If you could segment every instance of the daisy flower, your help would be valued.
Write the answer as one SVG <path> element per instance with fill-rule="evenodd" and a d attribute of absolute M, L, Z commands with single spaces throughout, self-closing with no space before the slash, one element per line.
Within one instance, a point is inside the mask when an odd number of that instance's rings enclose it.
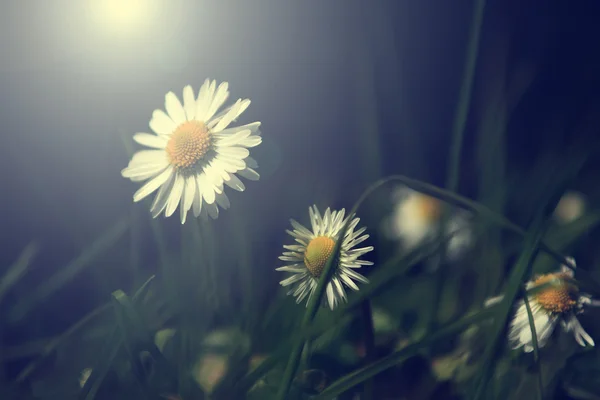
<path fill-rule="evenodd" d="M 387 220 L 385 230 L 390 239 L 401 241 L 406 252 L 412 250 L 425 241 L 433 239 L 438 235 L 441 225 L 442 209 L 443 203 L 435 198 L 416 191 L 402 185 L 394 191 L 392 198 L 395 204 L 393 213 Z M 472 231 L 469 227 L 469 214 L 461 210 L 455 210 L 452 214 L 445 227 L 447 235 L 454 234 L 447 243 L 446 254 L 451 260 L 459 256 L 462 252 L 472 241 Z"/>
<path fill-rule="evenodd" d="M 577 343 L 581 346 L 589 345 L 594 346 L 594 341 L 582 327 L 576 316 L 584 311 L 584 306 L 599 306 L 600 302 L 591 299 L 590 295 L 580 292 L 573 279 L 573 271 L 564 264 L 558 272 L 541 275 L 534 280 L 527 283 L 526 288 L 531 289 L 547 284 L 546 288 L 541 289 L 528 297 L 535 328 L 538 346 L 540 348 L 545 345 L 559 322 L 565 331 L 573 334 Z M 515 312 L 509 327 L 508 340 L 513 349 L 523 348 L 525 352 L 533 352 L 533 340 L 527 311 L 524 300 L 519 300 L 516 305 Z M 486 301 L 486 307 L 495 304 L 502 300 L 503 296 L 499 296 Z M 570 264 L 575 265 L 574 259 L 568 258 Z"/>
<path fill-rule="evenodd" d="M 134 154 L 127 167 L 121 171 L 122 176 L 135 182 L 148 180 L 132 197 L 136 203 L 158 190 L 151 207 L 151 213 L 155 218 L 162 213 L 167 217 L 171 216 L 179 206 L 181 223 L 185 223 L 188 211 L 192 209 L 195 216 L 209 216 L 216 220 L 220 208 L 229 209 L 230 202 L 224 191 L 224 185 L 241 192 L 246 188 L 237 175 L 250 180 L 259 180 L 259 175 L 254 169 L 258 165 L 249 155 L 249 149 L 261 144 L 260 121 L 237 127 L 227 127 L 243 113 L 250 104 L 250 99 L 239 99 L 232 105 L 217 113 L 229 96 L 228 83 L 224 81 L 216 88 L 216 82 L 207 79 L 201 87 L 196 99 L 193 89 L 188 85 L 183 90 L 183 105 L 173 91 L 165 95 L 165 111 L 154 110 L 149 126 L 154 133 L 137 133 L 132 137 L 137 143 L 149 147 Z"/>
<path fill-rule="evenodd" d="M 292 273 L 290 277 L 280 282 L 283 287 L 292 286 L 287 294 L 295 296 L 297 303 L 311 297 L 317 287 L 318 281 L 327 261 L 332 254 L 337 240 L 346 221 L 351 220 L 340 247 L 340 256 L 334 260 L 334 271 L 331 278 L 326 287 L 327 301 L 332 311 L 339 302 L 346 301 L 345 286 L 354 290 L 360 290 L 355 282 L 368 283 L 368 279 L 354 271 L 364 265 L 370 265 L 374 263 L 358 259 L 363 255 L 373 250 L 372 246 L 357 248 L 353 248 L 369 237 L 365 232 L 365 227 L 355 230 L 360 219 L 353 215 L 344 219 L 345 209 L 338 211 L 332 211 L 328 207 L 322 217 L 315 205 L 309 209 L 312 231 L 292 219 L 293 231 L 285 231 L 294 238 L 297 244 L 283 246 L 287 251 L 278 259 L 292 263 L 275 270 Z"/>

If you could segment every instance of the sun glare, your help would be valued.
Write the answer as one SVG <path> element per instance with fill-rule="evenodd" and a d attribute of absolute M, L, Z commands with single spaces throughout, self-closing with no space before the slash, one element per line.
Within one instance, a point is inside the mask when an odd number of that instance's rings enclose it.
<path fill-rule="evenodd" d="M 151 23 L 153 18 L 156 14 L 156 0 L 89 0 L 89 11 L 91 17 L 99 28 L 109 33 L 121 35 L 130 35 L 141 34 Z"/>

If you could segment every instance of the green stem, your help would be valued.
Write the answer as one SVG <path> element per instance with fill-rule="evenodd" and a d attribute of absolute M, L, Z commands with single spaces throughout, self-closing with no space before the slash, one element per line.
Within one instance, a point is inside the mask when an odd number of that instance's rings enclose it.
<path fill-rule="evenodd" d="M 524 248 L 510 276 L 505 294 L 495 318 L 493 327 L 491 332 L 492 336 L 485 350 L 483 357 L 483 365 L 475 392 L 474 399 L 483 398 L 486 385 L 492 370 L 493 359 L 498 349 L 503 334 L 512 310 L 514 302 L 519 292 L 520 287 L 535 257 L 540 242 L 545 230 L 545 218 L 544 207 L 538 213 L 529 232 L 525 237 Z"/>
<path fill-rule="evenodd" d="M 367 299 L 361 304 L 364 332 L 364 343 L 366 356 L 365 357 L 365 361 L 367 365 L 373 362 L 375 357 L 375 342 L 373 321 L 371 303 L 369 299 Z M 365 382 L 364 389 L 364 400 L 374 400 L 374 383 L 372 377 Z"/>
<path fill-rule="evenodd" d="M 527 292 L 523 298 L 526 309 L 528 316 L 528 321 L 530 326 L 532 337 L 532 341 L 534 353 L 534 360 L 536 365 L 538 382 L 538 396 L 539 400 L 543 400 L 543 383 L 539 358 L 539 348 L 534 320 L 528 298 Z"/>
<path fill-rule="evenodd" d="M 481 30 L 486 0 L 477 0 L 473 12 L 473 17 L 465 59 L 462 84 L 459 95 L 458 104 L 453 124 L 452 139 L 450 151 L 446 189 L 452 192 L 458 192 L 462 143 L 464 139 L 464 133 L 470 104 L 476 64 L 479 46 L 480 32 Z M 445 269 L 440 266 L 437 272 L 437 278 L 433 295 L 432 307 L 429 324 L 429 329 L 434 329 L 437 325 L 437 312 L 443 290 L 443 286 L 447 278 Z M 444 206 L 442 216 L 439 235 L 443 235 L 449 218 L 449 212 L 448 207 Z M 445 249 L 443 246 L 439 256 L 440 265 L 445 257 Z"/>
<path fill-rule="evenodd" d="M 302 353 L 301 355 L 300 368 L 304 370 L 304 369 L 308 369 L 309 364 L 310 360 L 311 347 L 311 343 L 310 339 L 307 339 L 304 344 Z"/>
<path fill-rule="evenodd" d="M 447 184 L 447 188 L 451 191 L 455 191 L 458 186 L 462 145 L 465 127 L 468 114 L 474 78 L 475 67 L 478 53 L 480 35 L 486 0 L 477 0 L 473 13 L 473 18 L 464 68 L 463 80 L 459 96 L 459 102 L 453 125 L 453 133 L 450 154 Z"/>

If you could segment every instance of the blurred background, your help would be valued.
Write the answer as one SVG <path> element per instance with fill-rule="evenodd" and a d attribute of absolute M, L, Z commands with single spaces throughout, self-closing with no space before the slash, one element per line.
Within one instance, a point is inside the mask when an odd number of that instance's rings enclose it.
<path fill-rule="evenodd" d="M 7 271 L 33 242 L 35 254 L 22 276 L 0 298 L 1 343 L 5 351 L 4 380 L 15 380 L 48 343 L 120 290 L 131 294 L 153 274 L 163 283 L 168 263 L 172 271 L 193 260 L 194 251 L 213 258 L 211 271 L 198 269 L 195 281 L 187 281 L 189 293 L 211 294 L 205 304 L 183 299 L 205 323 L 204 332 L 234 324 L 247 303 L 259 315 L 274 304 L 288 301 L 299 319 L 303 310 L 278 289 L 281 245 L 291 242 L 285 233 L 291 217 L 307 225 L 309 205 L 349 209 L 367 187 L 381 177 L 397 173 L 444 187 L 474 2 L 421 0 L 243 1 L 133 0 L 110 6 L 111 1 L 24 1 L 4 3 L 0 15 L 0 115 L 2 138 L 0 149 L 0 271 Z M 487 0 L 460 166 L 459 194 L 482 202 L 524 228 L 547 196 L 576 190 L 592 213 L 598 199 L 599 71 L 600 4 L 596 1 L 550 2 Z M 197 90 L 205 78 L 230 82 L 231 98 L 250 98 L 253 102 L 238 122 L 262 121 L 263 143 L 251 152 L 259 164 L 260 181 L 248 183 L 244 193 L 230 193 L 231 209 L 199 228 L 200 237 L 190 233 L 194 220 L 182 227 L 177 217 L 152 220 L 146 204 L 131 202 L 137 186 L 119 175 L 137 148 L 131 138 L 134 133 L 147 131 L 152 110 L 164 107 L 164 94 L 171 90 L 179 96 L 185 84 Z M 500 289 L 506 272 L 517 255 L 518 243 L 499 238 L 478 244 L 461 267 L 448 274 L 455 278 L 448 291 L 472 288 L 478 297 L 456 305 L 444 319 L 449 321 Z M 421 286 L 422 270 L 417 268 L 395 289 L 380 294 L 373 304 L 405 331 L 435 296 L 437 285 Z M 366 202 L 359 215 L 369 230 L 375 268 L 398 252 L 397 242 L 385 236 L 384 222 L 394 211 L 392 187 L 384 188 Z M 556 227 L 557 244 L 577 257 L 578 264 L 599 280 L 596 215 L 567 232 Z M 585 154 L 585 163 L 565 185 L 562 179 Z M 591 322 L 587 332 L 600 334 L 600 325 Z M 556 268 L 548 258 L 542 269 Z M 37 380 L 28 375 L 25 385 Z"/>

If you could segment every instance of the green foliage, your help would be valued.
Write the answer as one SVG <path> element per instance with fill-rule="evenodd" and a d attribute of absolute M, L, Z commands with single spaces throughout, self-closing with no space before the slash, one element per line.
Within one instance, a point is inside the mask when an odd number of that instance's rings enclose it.
<path fill-rule="evenodd" d="M 306 308 L 287 296 L 266 304 L 260 299 L 275 297 L 268 280 L 256 273 L 251 243 L 252 227 L 232 210 L 226 244 L 218 243 L 216 221 L 191 220 L 182 226 L 177 250 L 170 245 L 158 219 L 148 221 L 158 253 L 158 274 L 144 281 L 139 245 L 142 218 L 122 218 L 82 252 L 80 256 L 17 301 L 4 323 L 17 324 L 58 291 L 65 290 L 75 277 L 131 232 L 131 272 L 137 285 L 132 296 L 126 288 L 112 288 L 112 296 L 60 335 L 0 349 L 0 365 L 33 356 L 13 382 L 0 378 L 0 399 L 168 399 L 172 400 L 229 399 L 352 399 L 358 392 L 363 400 L 386 398 L 420 399 L 424 398 L 515 399 L 547 398 L 554 393 L 565 393 L 575 399 L 599 399 L 600 385 L 598 354 L 594 349 L 579 349 L 570 335 L 556 335 L 547 347 L 539 348 L 531 305 L 525 301 L 533 342 L 533 354 L 507 350 L 506 335 L 518 297 L 533 296 L 557 283 L 553 282 L 525 291 L 524 284 L 533 274 L 551 272 L 580 248 L 582 240 L 593 235 L 600 221 L 600 211 L 593 209 L 572 222 L 561 224 L 552 219 L 551 213 L 566 190 L 579 182 L 580 172 L 593 151 L 579 142 L 559 157 L 549 152 L 526 173 L 510 164 L 506 139 L 511 115 L 533 79 L 533 70 L 527 62 L 510 69 L 507 46 L 501 48 L 502 63 L 493 62 L 478 120 L 475 153 L 477 192 L 475 201 L 459 193 L 463 150 L 468 114 L 476 109 L 471 101 L 486 1 L 477 0 L 454 122 L 445 189 L 398 174 L 376 180 L 380 173 L 379 140 L 371 140 L 377 124 L 374 94 L 368 87 L 370 69 L 365 60 L 360 64 L 363 117 L 359 124 L 367 133 L 360 138 L 365 147 L 364 178 L 375 182 L 364 191 L 349 212 L 379 218 L 384 196 L 376 197 L 393 182 L 444 201 L 441 226 L 448 224 L 451 206 L 470 213 L 475 239 L 470 250 L 458 263 L 448 260 L 445 249 L 454 236 L 444 232 L 405 253 L 381 254 L 380 263 L 369 272 L 369 284 L 348 295 L 348 301 L 333 311 L 320 306 L 342 242 L 338 240 Z M 17 288 L 40 251 L 31 243 L 0 278 L 0 303 Z M 575 284 L 590 293 L 600 293 L 593 267 L 578 268 Z M 422 265 L 433 259 L 439 260 L 437 272 L 422 271 Z M 505 296 L 498 304 L 487 307 L 482 303 L 500 292 Z M 589 333 L 600 334 L 600 325 L 590 323 Z M 348 229 L 349 218 L 339 237 Z"/>

